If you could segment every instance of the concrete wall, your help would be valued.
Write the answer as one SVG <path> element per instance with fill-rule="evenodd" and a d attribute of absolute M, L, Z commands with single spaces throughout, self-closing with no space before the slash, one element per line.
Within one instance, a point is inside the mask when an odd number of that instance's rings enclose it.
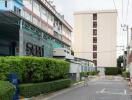
<path fill-rule="evenodd" d="M 81 65 L 80 64 L 74 63 L 71 62 L 70 65 L 70 71 L 69 69 L 70 77 L 74 80 L 78 80 L 76 81 L 80 80 L 80 79 Z"/>

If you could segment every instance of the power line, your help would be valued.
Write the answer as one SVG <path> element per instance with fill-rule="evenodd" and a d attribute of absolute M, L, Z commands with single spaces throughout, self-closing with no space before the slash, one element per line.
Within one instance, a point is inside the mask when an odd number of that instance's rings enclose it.
<path fill-rule="evenodd" d="M 118 11 L 116 5 L 115 0 L 113 0 L 113 2 L 115 9 L 116 10 L 118 19 L 120 23 L 122 23 L 119 17 Z"/>
<path fill-rule="evenodd" d="M 124 4 L 123 0 L 122 0 L 122 20 L 124 25 L 124 5 L 123 4 Z"/>
<path fill-rule="evenodd" d="M 126 17 L 125 22 L 127 23 L 128 14 L 129 8 L 129 0 L 128 0 L 127 5 Z"/>

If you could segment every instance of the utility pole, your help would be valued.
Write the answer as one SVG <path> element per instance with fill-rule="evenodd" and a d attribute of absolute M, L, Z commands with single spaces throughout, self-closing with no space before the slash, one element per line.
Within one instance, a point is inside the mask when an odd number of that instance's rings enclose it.
<path fill-rule="evenodd" d="M 126 31 L 127 33 L 127 48 L 126 46 L 127 52 L 127 56 L 126 58 L 127 62 L 126 60 L 127 66 L 126 66 L 128 70 L 128 62 L 129 58 L 128 60 L 130 46 L 129 45 L 129 26 L 124 24 L 125 25 L 121 25 L 122 28 L 123 26 L 123 31 Z"/>
<path fill-rule="evenodd" d="M 132 27 L 131 29 L 131 41 L 132 39 Z"/>

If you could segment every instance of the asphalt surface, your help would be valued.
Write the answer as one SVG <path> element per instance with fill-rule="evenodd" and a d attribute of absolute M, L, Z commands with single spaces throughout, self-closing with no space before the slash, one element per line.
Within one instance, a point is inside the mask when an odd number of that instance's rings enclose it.
<path fill-rule="evenodd" d="M 41 100 L 132 100 L 132 91 L 130 90 L 129 89 L 127 84 L 126 81 L 125 81 L 120 77 L 114 76 L 116 77 L 109 77 L 105 78 L 107 77 L 100 78 L 97 80 L 92 81 L 88 82 L 88 85 L 87 86 L 83 86 L 83 84 L 82 84 L 77 87 L 70 90 L 66 91 L 62 93 L 61 92 L 58 94 L 53 95 L 48 97 L 44 99 Z"/>

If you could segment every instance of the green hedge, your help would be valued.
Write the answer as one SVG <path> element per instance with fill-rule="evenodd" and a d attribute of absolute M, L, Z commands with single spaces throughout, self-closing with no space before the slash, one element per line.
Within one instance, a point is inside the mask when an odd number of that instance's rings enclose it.
<path fill-rule="evenodd" d="M 99 73 L 99 71 L 90 71 L 86 72 L 82 72 L 81 71 L 80 76 L 91 75 L 98 75 Z"/>
<path fill-rule="evenodd" d="M 105 68 L 105 74 L 108 75 L 117 75 L 118 73 L 118 68 L 116 67 L 109 67 Z"/>
<path fill-rule="evenodd" d="M 124 71 L 123 73 L 122 71 L 122 76 L 125 78 L 130 78 L 130 72 L 126 71 Z"/>
<path fill-rule="evenodd" d="M 63 60 L 54 59 L 52 58 L 36 57 L 0 57 L 0 80 L 7 80 L 7 77 L 9 73 L 14 72 L 17 74 L 19 79 L 20 83 L 25 83 L 40 82 L 51 81 L 61 79 L 67 78 L 67 74 L 69 71 L 69 63 Z"/>
<path fill-rule="evenodd" d="M 0 100 L 11 100 L 12 97 L 15 91 L 15 89 L 13 85 L 7 81 L 0 81 Z"/>
<path fill-rule="evenodd" d="M 70 86 L 71 82 L 71 80 L 69 79 L 62 79 L 64 80 L 59 80 L 50 82 L 38 83 L 27 84 L 23 84 L 19 86 L 20 91 L 20 95 L 25 97 L 29 97 L 36 96 L 40 94 L 44 94 L 50 92 L 56 91 Z"/>

